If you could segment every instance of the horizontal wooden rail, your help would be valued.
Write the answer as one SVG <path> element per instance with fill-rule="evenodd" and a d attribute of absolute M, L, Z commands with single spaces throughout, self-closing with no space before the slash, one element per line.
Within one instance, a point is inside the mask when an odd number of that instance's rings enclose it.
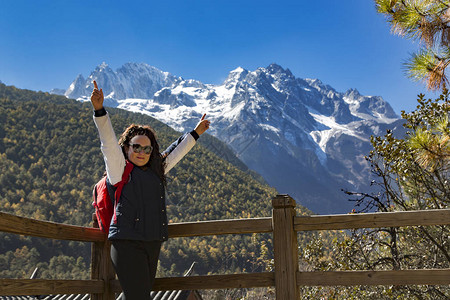
<path fill-rule="evenodd" d="M 56 280 L 34 279 L 0 279 L 0 295 L 4 296 L 9 295 L 11 296 L 16 295 L 40 295 L 63 294 L 82 294 L 91 293 L 98 294 L 104 292 L 104 282 L 100 280 Z"/>
<path fill-rule="evenodd" d="M 315 272 L 297 272 L 297 285 L 302 286 L 346 286 L 369 285 L 450 285 L 450 269 L 436 269 L 434 270 L 410 270 L 388 271 L 343 271 Z M 274 272 L 255 273 L 199 276 L 162 278 L 155 279 L 154 290 L 196 290 L 238 288 L 270 287 L 275 285 Z M 0 288 L 2 295 L 36 295 L 101 293 L 103 289 L 103 281 L 97 280 L 63 280 L 17 279 L 0 279 Z M 121 292 L 120 283 L 114 279 L 111 283 L 114 292 Z"/>
<path fill-rule="evenodd" d="M 84 227 L 64 224 L 46 221 L 42 221 L 0 212 L 0 231 L 30 236 L 49 238 L 63 240 L 70 240 L 92 242 L 105 241 L 106 235 L 97 228 Z M 169 237 L 185 237 L 214 235 L 237 234 L 262 233 L 272 232 L 272 218 L 266 217 L 267 218 L 239 219 L 177 223 L 169 224 Z"/>
<path fill-rule="evenodd" d="M 440 210 L 429 210 L 415 211 L 395 212 L 373 213 L 358 214 L 336 215 L 301 216 L 294 218 L 294 229 L 297 231 L 322 230 L 333 230 L 346 229 L 369 228 L 396 227 L 409 226 L 446 225 L 450 224 L 450 209 L 444 209 Z"/>
<path fill-rule="evenodd" d="M 168 229 L 170 238 L 179 237 L 205 236 L 212 235 L 237 234 L 260 233 L 272 232 L 272 217 L 267 217 L 265 218 L 243 219 L 220 220 L 216 221 L 205 221 L 181 223 L 177 223 L 169 224 Z"/>
<path fill-rule="evenodd" d="M 6 232 L 29 236 L 48 238 L 62 240 L 69 240 L 89 242 L 93 242 L 104 241 L 107 237 L 100 229 L 77 226 L 45 221 L 36 220 L 28 218 L 13 215 L 8 213 L 0 212 L 0 232 Z"/>
<path fill-rule="evenodd" d="M 197 290 L 216 289 L 239 288 L 250 288 L 275 286 L 275 276 L 273 272 L 263 272 L 261 273 L 247 273 L 239 274 L 217 275 L 198 276 L 178 277 L 156 278 L 153 290 L 157 291 L 174 290 Z M 114 292 L 120 292 L 121 290 L 120 284 L 118 280 L 114 280 L 110 283 Z"/>
<path fill-rule="evenodd" d="M 450 285 L 450 269 L 434 269 L 432 270 L 409 270 L 387 271 L 340 271 L 318 272 L 297 272 L 297 285 L 302 286 L 346 286 L 369 285 Z"/>

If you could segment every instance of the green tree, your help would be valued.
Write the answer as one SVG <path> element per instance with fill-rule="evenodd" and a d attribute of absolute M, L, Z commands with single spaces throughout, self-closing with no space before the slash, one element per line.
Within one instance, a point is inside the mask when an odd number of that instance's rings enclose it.
<path fill-rule="evenodd" d="M 386 16 L 394 33 L 420 42 L 422 46 L 418 52 L 414 53 L 410 59 L 405 65 L 409 77 L 418 81 L 424 81 L 430 90 L 441 90 L 447 86 L 448 80 L 446 70 L 450 62 L 450 49 L 449 45 L 450 39 L 450 1 L 446 0 L 416 0 L 412 1 L 396 0 L 375 0 L 377 11 Z"/>
<path fill-rule="evenodd" d="M 347 193 L 357 197 L 356 202 L 361 211 L 376 210 L 382 212 L 439 209 L 449 208 L 450 200 L 450 130 L 448 117 L 450 110 L 449 94 L 446 90 L 438 100 L 425 100 L 423 95 L 419 95 L 417 111 L 402 114 L 408 134 L 403 138 L 396 138 L 391 130 L 384 137 L 372 137 L 373 150 L 368 157 L 377 178 L 374 183 L 380 190 L 375 193 Z M 346 269 L 393 270 L 408 269 L 433 269 L 450 267 L 450 227 L 446 226 L 418 226 L 399 228 L 390 228 L 355 230 L 352 235 L 337 243 L 339 262 L 335 264 L 335 268 Z M 397 286 L 393 287 L 368 288 L 365 292 L 376 290 L 390 298 L 409 299 L 448 299 L 450 295 L 450 288 L 446 286 Z M 362 297 L 368 296 L 360 289 L 353 292 Z"/>

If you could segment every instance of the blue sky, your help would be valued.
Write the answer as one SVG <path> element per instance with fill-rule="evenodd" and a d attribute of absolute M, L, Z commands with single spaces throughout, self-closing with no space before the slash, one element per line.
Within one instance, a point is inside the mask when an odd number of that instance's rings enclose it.
<path fill-rule="evenodd" d="M 312 1 L 290 0 L 267 1 L 263 0 L 189 0 L 145 1 L 27 0 L 0 0 L 0 81 L 8 85 L 34 90 L 49 91 L 53 88 L 67 88 L 79 73 L 87 77 L 96 66 L 105 61 L 114 71 L 126 62 L 143 62 L 178 76 L 200 80 L 205 83 L 219 84 L 225 79 L 230 71 L 240 66 L 251 71 L 275 63 L 289 69 L 298 78 L 317 78 L 341 92 L 351 88 L 357 88 L 361 94 L 381 96 L 391 104 L 396 112 L 413 110 L 416 105 L 416 94 L 423 93 L 434 98 L 423 85 L 412 82 L 404 75 L 402 64 L 418 47 L 417 43 L 392 35 L 383 15 L 376 14 L 374 2 L 370 0 L 316 0 Z"/>

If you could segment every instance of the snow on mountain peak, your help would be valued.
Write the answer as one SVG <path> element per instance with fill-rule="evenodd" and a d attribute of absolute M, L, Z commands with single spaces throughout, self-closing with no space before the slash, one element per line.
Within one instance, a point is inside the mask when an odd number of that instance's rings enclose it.
<path fill-rule="evenodd" d="M 106 62 L 102 62 L 98 67 L 97 65 L 96 71 L 100 72 L 107 71 L 112 71 L 108 64 Z"/>
<path fill-rule="evenodd" d="M 83 86 L 85 82 L 86 81 L 82 75 L 83 74 L 79 74 L 76 78 L 71 84 L 64 94 L 66 97 L 70 97 L 70 95 L 75 94 L 79 97 L 81 96 L 85 96 L 86 94 L 85 88 L 83 88 Z"/>
<path fill-rule="evenodd" d="M 295 77 L 294 76 L 289 69 L 283 69 L 280 65 L 273 63 L 272 62 L 266 69 L 269 73 L 269 74 L 282 76 L 293 77 Z"/>
<path fill-rule="evenodd" d="M 329 85 L 325 84 L 320 80 L 318 79 L 314 79 L 306 78 L 305 81 L 306 82 L 312 87 L 316 89 L 320 92 L 322 91 L 331 92 L 337 93 L 337 91 Z"/>
<path fill-rule="evenodd" d="M 244 80 L 246 76 L 247 76 L 249 72 L 245 69 L 241 67 L 239 67 L 231 71 L 226 79 L 223 84 L 230 87 L 234 85 L 236 82 Z"/>
<path fill-rule="evenodd" d="M 238 67 L 230 72 L 231 73 L 241 73 L 246 71 L 245 69 L 239 66 L 240 67 Z"/>
<path fill-rule="evenodd" d="M 375 120 L 379 122 L 389 124 L 395 121 L 399 118 L 395 113 L 390 105 L 380 97 L 374 96 L 362 96 L 357 89 L 349 89 L 346 93 L 342 95 L 342 98 L 348 106 L 353 115 L 357 116 L 362 119 L 369 120 Z"/>
<path fill-rule="evenodd" d="M 350 89 L 346 91 L 344 95 L 347 97 L 356 98 L 361 96 L 360 92 L 356 89 L 354 88 L 350 88 Z"/>

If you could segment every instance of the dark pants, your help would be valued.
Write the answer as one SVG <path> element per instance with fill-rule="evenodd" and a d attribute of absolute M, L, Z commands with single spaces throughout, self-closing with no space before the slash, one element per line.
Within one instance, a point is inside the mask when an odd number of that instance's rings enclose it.
<path fill-rule="evenodd" d="M 111 251 L 111 259 L 122 288 L 124 295 L 121 299 L 132 300 L 145 300 L 150 299 L 150 292 L 153 286 L 157 268 L 159 254 L 162 242 L 158 241 L 153 241 L 147 242 L 143 241 L 123 240 L 112 240 Z"/>

